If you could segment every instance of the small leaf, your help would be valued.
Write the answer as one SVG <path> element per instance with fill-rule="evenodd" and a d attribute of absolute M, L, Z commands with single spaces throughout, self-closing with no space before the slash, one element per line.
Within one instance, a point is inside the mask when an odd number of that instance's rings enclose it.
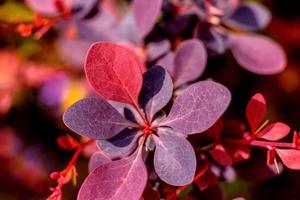
<path fill-rule="evenodd" d="M 278 155 L 281 159 L 284 165 L 291 169 L 298 170 L 300 170 L 300 150 L 290 149 L 276 149 L 276 151 Z"/>
<path fill-rule="evenodd" d="M 68 150 L 72 150 L 76 148 L 80 145 L 74 138 L 68 135 L 63 135 L 65 136 L 60 136 L 57 138 L 57 142 L 59 146 L 63 149 Z"/>
<path fill-rule="evenodd" d="M 210 56 L 214 56 L 222 54 L 228 49 L 228 36 L 221 32 L 217 29 L 216 28 L 206 24 L 203 24 L 196 29 L 196 34 L 198 39 L 199 39 L 204 43 L 207 50 L 207 54 Z"/>
<path fill-rule="evenodd" d="M 140 93 L 140 99 L 139 97 L 141 107 L 144 108 L 145 111 L 149 121 L 152 121 L 154 115 L 159 111 L 165 106 L 167 105 L 171 98 L 173 93 L 173 85 L 171 77 L 165 69 L 159 66 L 158 66 L 150 68 L 144 75 L 142 91 Z"/>
<path fill-rule="evenodd" d="M 169 51 L 171 47 L 170 41 L 165 39 L 166 40 L 164 40 L 157 42 L 152 42 L 147 45 L 147 55 L 148 61 L 153 61 L 160 57 Z"/>
<path fill-rule="evenodd" d="M 241 162 L 249 159 L 250 157 L 250 149 L 248 145 L 237 143 L 233 143 L 232 141 L 226 140 L 226 138 L 225 137 L 223 145 L 227 152 L 231 157 L 234 163 Z"/>
<path fill-rule="evenodd" d="M 167 70 L 171 76 L 172 77 L 174 77 L 175 71 L 174 72 L 175 68 L 174 65 L 175 53 L 171 51 L 162 58 L 157 61 L 156 64 L 157 65 L 161 66 Z"/>
<path fill-rule="evenodd" d="M 88 166 L 89 172 L 91 172 L 100 166 L 108 163 L 112 162 L 112 160 L 101 153 L 99 152 L 95 152 L 91 157 L 89 161 Z"/>
<path fill-rule="evenodd" d="M 265 75 L 275 74 L 283 71 L 286 66 L 286 56 L 283 49 L 276 43 L 267 37 L 256 34 L 230 34 L 230 45 L 233 55 L 239 64 L 244 68 L 249 71 L 253 73 Z"/>
<path fill-rule="evenodd" d="M 142 159 L 141 154 L 136 153 L 131 156 L 127 158 L 111 162 L 100 166 L 91 172 L 85 180 L 79 191 L 78 195 L 77 200 L 118 200 L 122 199 L 131 200 L 139 200 L 142 195 L 147 182 L 147 170 L 145 165 Z"/>
<path fill-rule="evenodd" d="M 218 183 L 218 179 L 216 175 L 209 169 L 210 170 L 207 170 L 205 174 L 200 178 L 195 181 L 197 182 L 195 182 L 198 187 L 201 191 L 205 189 L 211 185 L 219 184 Z"/>
<path fill-rule="evenodd" d="M 206 130 L 212 126 L 221 116 L 225 111 L 230 103 L 231 97 L 230 91 L 227 88 L 220 84 L 212 81 L 200 81 L 200 82 L 193 84 L 183 91 L 181 95 L 176 98 L 174 103 L 168 116 L 164 122 L 161 123 L 164 125 L 169 126 L 174 129 L 174 131 L 184 134 L 191 134 L 200 133 Z"/>
<path fill-rule="evenodd" d="M 262 121 L 266 113 L 267 108 L 265 99 L 262 94 L 258 93 L 251 98 L 247 105 L 246 110 L 246 117 L 249 124 L 252 132 L 254 132 L 260 124 Z"/>
<path fill-rule="evenodd" d="M 174 82 L 174 87 L 177 87 L 183 84 L 188 82 L 193 81 L 199 77 L 204 71 L 206 64 L 207 58 L 206 51 L 203 44 L 200 40 L 196 39 L 188 39 L 190 40 L 186 40 L 180 44 L 177 48 L 175 52 L 174 67 L 174 72 L 172 77 Z"/>
<path fill-rule="evenodd" d="M 275 122 L 277 123 L 273 123 L 264 128 L 263 130 L 258 133 L 257 137 L 272 141 L 280 140 L 281 139 L 288 135 L 290 131 L 290 127 L 289 126 L 285 124 L 280 122 Z"/>
<path fill-rule="evenodd" d="M 100 98 L 85 98 L 75 103 L 67 109 L 63 116 L 63 120 L 67 127 L 73 131 L 83 136 L 88 137 L 94 139 L 107 139 L 112 137 L 128 126 L 132 125 L 132 122 L 127 120 L 116 110 L 109 104 L 104 100 Z"/>
<path fill-rule="evenodd" d="M 171 185 L 178 186 L 185 185 L 191 183 L 195 174 L 196 168 L 196 159 L 195 154 L 193 148 L 189 142 L 183 137 L 172 135 L 166 134 L 162 132 L 159 132 L 159 139 L 155 139 L 156 147 L 154 158 L 154 167 L 156 172 L 161 179 L 165 182 Z"/>
<path fill-rule="evenodd" d="M 85 71 L 88 81 L 98 94 L 108 100 L 119 101 L 119 102 L 128 103 L 132 105 L 137 106 L 138 98 L 139 93 L 142 86 L 142 79 L 141 64 L 137 58 L 134 53 L 122 46 L 117 45 L 109 42 L 97 42 L 92 45 L 88 52 L 85 64 Z"/>
<path fill-rule="evenodd" d="M 135 19 L 139 34 L 140 39 L 142 40 L 153 28 L 160 13 L 160 12 L 162 5 L 162 0 L 150 0 L 152 1 L 144 0 L 134 0 L 133 3 L 133 9 L 134 19 Z"/>
<path fill-rule="evenodd" d="M 229 154 L 226 150 L 221 144 L 217 144 L 210 152 L 211 156 L 213 157 L 215 161 L 221 165 L 226 166 L 231 166 L 233 163 L 233 161 Z"/>
<path fill-rule="evenodd" d="M 228 17 L 222 20 L 226 25 L 239 30 L 253 31 L 264 28 L 265 27 L 269 24 L 271 17 L 270 13 L 265 7 L 258 3 L 254 2 L 246 2 L 248 3 L 243 3 Z"/>
<path fill-rule="evenodd" d="M 122 131 L 118 134 L 111 138 L 107 140 L 99 140 L 98 139 L 97 144 L 100 149 L 108 154 L 113 157 L 121 157 L 129 153 L 136 148 L 138 144 L 138 140 L 142 133 L 137 131 L 136 129 L 129 129 L 127 128 Z"/>
<path fill-rule="evenodd" d="M 160 200 L 160 195 L 158 191 L 156 190 L 148 183 L 146 186 L 146 187 L 143 194 L 143 200 Z"/>

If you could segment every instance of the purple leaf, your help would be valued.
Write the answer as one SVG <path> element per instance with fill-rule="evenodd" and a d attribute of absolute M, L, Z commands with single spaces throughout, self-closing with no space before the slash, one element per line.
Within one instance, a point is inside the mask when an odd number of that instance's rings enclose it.
<path fill-rule="evenodd" d="M 107 140 L 99 140 L 98 139 L 97 144 L 100 149 L 108 154 L 113 157 L 121 157 L 131 152 L 133 149 L 137 147 L 138 143 L 137 144 L 139 137 L 143 134 L 135 129 L 129 129 L 127 128 L 122 131 L 118 134 L 111 138 Z"/>
<path fill-rule="evenodd" d="M 174 103 L 168 116 L 164 122 L 162 122 L 163 125 L 170 126 L 175 131 L 184 134 L 191 134 L 200 133 L 206 130 L 214 124 L 221 116 L 225 111 L 230 103 L 231 97 L 230 91 L 227 88 L 220 84 L 212 81 L 201 81 L 190 86 L 182 92 L 182 94 L 176 98 Z"/>
<path fill-rule="evenodd" d="M 260 35 L 254 34 L 230 34 L 230 45 L 233 55 L 239 64 L 247 70 L 251 72 L 264 75 L 275 74 L 283 71 L 286 66 L 286 57 L 284 52 L 282 48 L 276 43 L 270 39 L 266 37 Z"/>
<path fill-rule="evenodd" d="M 183 84 L 196 79 L 202 74 L 205 68 L 207 58 L 206 51 L 201 41 L 200 41 L 196 39 L 191 39 L 183 42 L 178 46 L 175 52 L 174 67 L 173 82 L 174 80 L 174 87 L 177 87 Z"/>
<path fill-rule="evenodd" d="M 67 127 L 68 127 L 73 131 L 83 136 L 88 137 L 94 139 L 107 139 L 112 137 L 128 126 L 132 125 L 132 122 L 127 120 L 116 110 L 109 104 L 104 100 L 100 98 L 86 98 L 78 101 L 68 108 L 66 112 L 64 113 L 63 120 Z"/>
<path fill-rule="evenodd" d="M 175 68 L 174 65 L 175 53 L 171 51 L 172 52 L 170 52 L 162 58 L 157 61 L 156 64 L 157 65 L 161 66 L 167 70 L 171 76 L 172 77 L 174 77 L 175 71 L 174 72 Z"/>
<path fill-rule="evenodd" d="M 170 100 L 172 96 L 173 92 L 173 85 L 171 77 L 165 69 L 159 66 L 155 67 L 153 67 L 148 70 L 143 76 L 143 85 L 139 98 L 142 108 L 144 108 L 147 115 L 149 121 L 152 121 L 154 115 L 164 107 Z"/>
<path fill-rule="evenodd" d="M 156 147 L 154 158 L 154 164 L 155 170 L 159 177 L 165 182 L 171 185 L 180 186 L 188 184 L 192 182 L 195 174 L 196 168 L 196 159 L 195 154 L 191 145 L 185 138 L 173 135 L 166 134 L 163 132 L 159 132 L 159 138 L 155 139 Z"/>
<path fill-rule="evenodd" d="M 228 48 L 228 39 L 226 35 L 217 29 L 209 25 L 205 25 L 205 24 L 198 27 L 197 30 L 196 34 L 199 39 L 205 44 L 207 50 L 207 54 L 210 56 L 215 56 L 221 54 L 223 54 Z"/>
<path fill-rule="evenodd" d="M 154 0 L 148 1 L 150 0 L 134 0 L 133 3 L 133 12 L 137 27 L 138 27 L 139 36 L 141 40 L 152 30 L 160 13 L 160 11 L 162 4 L 162 0 Z"/>
<path fill-rule="evenodd" d="M 147 170 L 140 153 L 136 153 L 128 158 L 115 161 L 100 166 L 90 173 L 84 182 L 80 189 L 77 200 L 118 200 L 122 199 L 131 200 L 139 200 L 143 193 L 147 180 Z"/>
<path fill-rule="evenodd" d="M 267 26 L 270 21 L 271 17 L 270 13 L 269 12 L 266 8 L 259 4 L 254 2 L 250 2 L 242 4 L 228 17 L 223 19 L 223 21 L 226 25 L 231 27 L 235 29 L 250 31 L 261 29 Z"/>
<path fill-rule="evenodd" d="M 155 60 L 169 51 L 171 47 L 169 40 L 164 39 L 166 40 L 164 40 L 157 42 L 152 42 L 147 45 L 147 56 L 149 61 L 151 61 Z"/>
<path fill-rule="evenodd" d="M 88 167 L 89 171 L 90 172 L 91 172 L 95 169 L 102 165 L 112 162 L 110 158 L 106 157 L 106 156 L 99 152 L 95 152 L 91 157 L 89 161 Z"/>

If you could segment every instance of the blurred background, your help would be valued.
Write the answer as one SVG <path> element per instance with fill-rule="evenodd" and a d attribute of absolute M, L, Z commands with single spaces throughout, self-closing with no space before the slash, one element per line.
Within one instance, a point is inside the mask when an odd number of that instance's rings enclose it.
<path fill-rule="evenodd" d="M 118 35 L 109 22 L 109 18 L 88 22 L 76 21 L 77 15 L 84 15 L 86 19 L 90 19 L 102 11 L 98 9 L 74 11 L 74 18 L 70 21 L 59 18 L 41 22 L 36 19 L 35 11 L 25 1 L 11 0 L 0 0 L 0 200 L 23 200 L 46 199 L 50 192 L 49 187 L 53 187 L 56 183 L 48 177 L 51 172 L 61 170 L 66 166 L 71 157 L 73 152 L 64 150 L 57 145 L 57 137 L 68 134 L 77 137 L 66 128 L 62 121 L 62 114 L 66 108 L 74 102 L 90 93 L 89 88 L 84 78 L 83 69 L 83 62 L 85 53 L 92 42 L 99 40 L 118 41 L 113 35 Z M 294 130 L 300 131 L 300 1 L 292 0 L 261 0 L 260 2 L 270 9 L 273 16 L 272 21 L 262 33 L 271 37 L 283 47 L 288 57 L 288 64 L 286 70 L 276 75 L 265 76 L 253 74 L 239 67 L 230 53 L 209 59 L 208 66 L 204 74 L 200 79 L 212 78 L 224 84 L 232 91 L 233 101 L 225 116 L 229 119 L 245 120 L 244 112 L 247 102 L 258 91 L 265 96 L 268 103 L 268 120 L 286 122 Z M 221 182 L 224 199 L 242 196 L 248 199 L 281 199 L 296 200 L 300 199 L 300 171 L 285 170 L 278 176 L 261 180 L 251 181 L 246 177 L 227 182 Z M 63 187 L 64 199 L 75 199 L 78 190 L 87 173 L 87 168 L 89 152 L 84 152 L 76 164 L 78 173 L 77 185 L 69 184 Z M 118 9 L 125 13 L 130 4 L 130 0 L 111 0 L 104 9 Z M 161 34 L 168 38 L 168 34 L 164 34 L 157 24 L 150 36 Z M 143 58 L 144 48 L 132 47 Z M 52 17 L 53 10 L 45 8 L 46 16 Z M 251 166 L 250 161 L 238 167 L 247 169 Z M 77 30 L 73 27 L 80 27 L 81 31 L 79 40 Z M 26 24 L 34 21 L 35 25 L 30 27 Z M 108 7 L 112 4 L 116 7 Z M 43 22 L 43 26 L 38 25 Z"/>

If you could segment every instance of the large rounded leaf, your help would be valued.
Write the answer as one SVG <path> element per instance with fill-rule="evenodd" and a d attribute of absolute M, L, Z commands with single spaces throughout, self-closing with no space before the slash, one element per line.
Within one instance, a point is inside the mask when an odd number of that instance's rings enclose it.
<path fill-rule="evenodd" d="M 275 74 L 283 71 L 286 66 L 286 57 L 284 52 L 282 48 L 278 44 L 266 37 L 260 35 L 254 34 L 231 34 L 230 37 L 230 45 L 233 55 L 237 61 L 242 67 L 251 72 L 264 75 Z"/>
<path fill-rule="evenodd" d="M 203 132 L 213 125 L 221 116 L 225 111 L 230 103 L 231 97 L 230 91 L 227 88 L 220 84 L 212 81 L 201 81 L 190 86 L 182 92 L 182 94 L 176 98 L 174 103 L 168 116 L 162 124 L 163 125 L 170 126 L 175 131 L 184 134 L 191 134 Z"/>
<path fill-rule="evenodd" d="M 88 80 L 97 93 L 108 100 L 112 100 L 131 104 L 136 106 L 138 101 L 138 97 L 140 90 L 142 86 L 142 79 L 141 64 L 134 53 L 122 46 L 118 45 L 108 42 L 99 42 L 93 44 L 89 50 L 86 60 L 85 67 L 85 72 Z"/>
<path fill-rule="evenodd" d="M 88 137 L 94 139 L 107 139 L 112 137 L 128 126 L 132 125 L 132 123 L 124 118 L 120 113 L 104 100 L 100 98 L 87 98 L 78 101 L 71 106 L 66 111 L 63 116 L 63 120 L 67 127 L 68 127 L 75 132 L 83 136 Z"/>
<path fill-rule="evenodd" d="M 195 154 L 193 148 L 189 142 L 183 137 L 167 134 L 161 132 L 159 135 L 159 139 L 155 139 L 156 147 L 154 158 L 154 164 L 155 170 L 159 177 L 165 182 L 171 185 L 178 186 L 184 185 L 188 184 L 192 182 L 195 174 L 196 168 L 196 159 Z"/>
<path fill-rule="evenodd" d="M 77 200 L 119 200 L 123 199 L 130 200 L 139 200 L 142 195 L 147 182 L 147 170 L 145 165 L 141 157 L 141 154 L 136 154 L 136 153 L 129 158 L 111 162 L 100 166 L 91 172 L 86 179 L 80 189 Z"/>

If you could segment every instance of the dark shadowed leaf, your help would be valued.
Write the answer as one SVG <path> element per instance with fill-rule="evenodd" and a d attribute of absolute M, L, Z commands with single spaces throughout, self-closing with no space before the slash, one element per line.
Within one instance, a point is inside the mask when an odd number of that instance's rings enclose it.
<path fill-rule="evenodd" d="M 99 152 L 95 152 L 91 157 L 89 161 L 88 167 L 89 171 L 90 172 L 91 172 L 95 169 L 102 165 L 112 162 L 110 158 L 106 157 L 106 156 Z"/>
<path fill-rule="evenodd" d="M 267 107 L 265 99 L 262 94 L 258 93 L 251 98 L 247 105 L 246 110 L 246 117 L 249 124 L 252 132 L 254 132 L 258 127 L 262 121 L 266 113 Z"/>
<path fill-rule="evenodd" d="M 216 162 L 224 166 L 231 166 L 233 163 L 233 161 L 229 154 L 226 150 L 221 144 L 217 144 L 210 152 L 210 153 Z"/>
<path fill-rule="evenodd" d="M 290 149 L 276 149 L 276 151 L 278 155 L 281 159 L 284 165 L 291 169 L 298 170 L 300 170 L 300 150 Z"/>
<path fill-rule="evenodd" d="M 138 97 L 140 90 L 142 86 L 142 78 L 141 65 L 139 61 L 135 55 L 129 50 L 122 46 L 107 42 L 99 42 L 93 44 L 89 50 L 86 60 L 85 67 L 85 71 L 87 78 L 91 85 L 99 95 L 103 96 L 106 100 L 112 100 L 131 104 L 137 106 Z"/>
<path fill-rule="evenodd" d="M 220 84 L 212 81 L 202 81 L 192 85 L 185 89 L 181 95 L 176 98 L 174 103 L 168 116 L 164 122 L 161 122 L 165 125 L 169 126 L 174 129 L 174 131 L 184 134 L 191 134 L 200 133 L 206 130 L 212 126 L 221 116 L 225 111 L 230 103 L 231 97 L 230 91 L 227 88 Z"/>
<path fill-rule="evenodd" d="M 83 136 L 88 137 L 94 139 L 107 139 L 112 137 L 128 126 L 132 125 L 132 123 L 124 118 L 120 113 L 104 100 L 100 98 L 87 98 L 80 100 L 75 103 L 67 109 L 63 116 L 63 120 L 67 127 L 73 131 Z"/>
<path fill-rule="evenodd" d="M 143 119 L 142 120 L 141 116 L 133 106 L 129 104 L 113 101 L 108 101 L 119 113 L 127 119 L 131 121 L 139 124 L 142 125 L 144 124 Z"/>
<path fill-rule="evenodd" d="M 153 28 L 160 13 L 161 8 L 162 4 L 162 0 L 150 0 L 152 1 L 146 0 L 134 0 L 133 3 L 133 12 L 136 23 L 138 30 L 140 39 L 143 39 Z"/>
<path fill-rule="evenodd" d="M 189 142 L 185 138 L 174 135 L 165 134 L 164 132 L 159 132 L 159 139 L 155 140 L 156 146 L 154 157 L 154 164 L 155 170 L 159 177 L 165 182 L 171 185 L 179 186 L 191 183 L 195 174 L 196 168 L 196 159 L 195 154 L 193 148 Z"/>
<path fill-rule="evenodd" d="M 227 25 L 235 29 L 250 31 L 261 29 L 268 25 L 269 21 L 270 23 L 271 16 L 269 12 L 265 7 L 258 3 L 252 2 L 247 2 L 249 3 L 244 3 L 239 6 L 228 18 L 223 19 L 223 22 Z"/>
<path fill-rule="evenodd" d="M 143 76 L 143 85 L 139 98 L 141 107 L 144 108 L 145 111 L 149 121 L 152 121 L 153 116 L 165 106 L 170 100 L 172 96 L 173 92 L 173 85 L 171 77 L 165 69 L 159 66 L 157 66 L 149 69 Z"/>
<path fill-rule="evenodd" d="M 210 56 L 215 56 L 221 54 L 223 54 L 228 48 L 228 40 L 227 36 L 223 33 L 222 33 L 217 29 L 208 25 L 204 25 L 206 24 L 199 26 L 196 33 L 198 39 L 199 38 L 205 45 L 207 50 L 207 54 Z"/>
<path fill-rule="evenodd" d="M 169 40 L 164 39 L 166 40 L 164 40 L 157 42 L 152 42 L 147 45 L 147 55 L 148 61 L 153 61 L 155 60 L 169 51 L 171 47 Z"/>
<path fill-rule="evenodd" d="M 140 154 L 136 153 L 129 157 L 129 158 L 111 162 L 100 166 L 91 172 L 85 180 L 83 184 L 80 189 L 77 200 L 118 200 L 122 199 L 131 200 L 139 200 L 143 193 L 147 180 L 147 170 L 145 165 L 142 159 Z"/>
<path fill-rule="evenodd" d="M 275 123 L 273 123 L 264 128 L 263 130 L 258 133 L 257 137 L 262 138 L 268 140 L 274 141 L 279 140 L 283 138 L 289 134 L 290 130 L 289 126 L 283 123 L 279 122 Z"/>
<path fill-rule="evenodd" d="M 266 37 L 256 34 L 230 34 L 230 47 L 235 58 L 240 65 L 247 70 L 253 73 L 265 75 L 275 74 L 283 71 L 286 66 L 286 57 L 284 52 L 282 48 L 276 43 L 270 39 Z"/>
<path fill-rule="evenodd" d="M 160 195 L 158 191 L 156 190 L 148 183 L 146 186 L 146 187 L 143 194 L 143 200 L 160 200 Z"/>
<path fill-rule="evenodd" d="M 125 155 L 130 152 L 135 148 L 136 148 L 138 144 L 137 144 L 139 137 L 142 133 L 137 131 L 136 129 L 124 129 L 123 131 L 111 138 L 107 140 L 98 140 L 97 143 L 98 147 L 103 151 L 109 154 L 110 156 L 115 157 L 119 157 Z"/>
<path fill-rule="evenodd" d="M 174 82 L 174 87 L 177 87 L 183 84 L 196 79 L 202 74 L 205 68 L 207 58 L 206 51 L 201 41 L 197 39 L 189 39 L 191 40 L 186 40 L 179 45 L 175 52 L 174 67 L 174 72 L 172 77 Z"/>

